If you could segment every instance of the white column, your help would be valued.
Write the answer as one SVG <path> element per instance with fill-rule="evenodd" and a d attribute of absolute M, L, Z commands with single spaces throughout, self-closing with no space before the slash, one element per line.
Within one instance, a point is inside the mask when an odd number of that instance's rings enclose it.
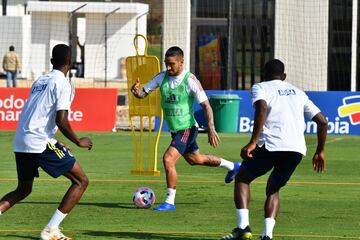
<path fill-rule="evenodd" d="M 190 70 L 190 35 L 191 13 L 191 0 L 163 0 L 164 8 L 164 12 L 163 35 L 163 55 L 169 47 L 173 46 L 177 46 L 181 48 L 184 52 L 184 59 L 185 69 Z M 162 63 L 162 68 L 165 69 L 164 63 Z"/>
<path fill-rule="evenodd" d="M 351 91 L 356 91 L 357 63 L 357 33 L 358 25 L 357 27 L 358 11 L 358 0 L 353 0 L 352 13 L 352 36 L 351 65 Z"/>
<path fill-rule="evenodd" d="M 305 90 L 327 90 L 328 37 L 329 4 L 328 1 L 316 0 L 318 1 L 310 0 L 295 1 L 283 0 L 277 0 L 275 8 L 275 58 L 282 60 L 285 64 L 285 70 L 287 74 L 287 81 Z"/>

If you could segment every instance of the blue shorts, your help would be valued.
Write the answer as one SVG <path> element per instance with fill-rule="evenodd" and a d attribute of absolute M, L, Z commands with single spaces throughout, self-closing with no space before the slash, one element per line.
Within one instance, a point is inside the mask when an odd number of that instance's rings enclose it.
<path fill-rule="evenodd" d="M 268 183 L 278 189 L 286 185 L 291 176 L 300 162 L 302 158 L 302 154 L 297 152 L 285 151 L 277 151 L 271 152 L 266 149 L 264 144 L 264 146 L 256 148 L 253 154 L 253 158 L 244 160 L 240 168 L 243 171 L 250 177 L 251 181 L 258 177 L 263 175 L 272 169 L 273 169 L 268 179 Z"/>
<path fill-rule="evenodd" d="M 69 152 L 65 147 L 58 143 L 54 145 L 48 143 L 46 149 L 41 153 L 31 153 L 15 152 L 15 154 L 17 169 L 18 179 L 23 181 L 27 181 L 32 180 L 36 177 L 39 177 L 38 167 L 41 167 L 43 170 L 54 178 L 56 178 L 70 171 L 74 165 L 76 160 Z"/>
<path fill-rule="evenodd" d="M 188 153 L 192 153 L 198 150 L 199 148 L 196 142 L 196 140 L 198 133 L 198 128 L 195 126 L 194 127 L 183 130 L 181 130 L 175 133 L 171 133 L 172 139 L 170 146 L 171 146 L 177 149 L 180 154 L 183 155 Z"/>

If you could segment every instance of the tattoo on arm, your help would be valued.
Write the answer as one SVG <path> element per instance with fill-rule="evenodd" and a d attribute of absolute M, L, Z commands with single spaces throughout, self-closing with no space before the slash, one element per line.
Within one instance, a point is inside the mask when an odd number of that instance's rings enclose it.
<path fill-rule="evenodd" d="M 208 124 L 209 129 L 215 129 L 214 125 L 213 112 L 208 100 L 205 101 L 200 104 L 202 106 L 204 113 L 206 119 Z"/>

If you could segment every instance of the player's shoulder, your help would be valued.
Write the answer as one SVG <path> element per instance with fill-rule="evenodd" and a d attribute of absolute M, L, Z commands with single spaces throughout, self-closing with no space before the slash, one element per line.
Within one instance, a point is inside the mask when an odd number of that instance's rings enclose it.
<path fill-rule="evenodd" d="M 166 72 L 166 69 L 165 71 L 161 71 L 154 76 L 153 79 L 156 78 L 163 78 L 165 76 Z"/>
<path fill-rule="evenodd" d="M 290 89 L 295 89 L 293 90 L 300 94 L 306 95 L 305 91 L 304 91 L 293 84 L 288 82 L 283 81 L 285 82 L 283 83 L 287 85 L 286 86 Z"/>
<path fill-rule="evenodd" d="M 196 80 L 198 80 L 195 74 L 189 71 L 188 70 L 189 75 L 189 79 Z"/>
<path fill-rule="evenodd" d="M 187 85 L 190 89 L 194 89 L 194 91 L 199 91 L 197 90 L 203 91 L 204 91 L 204 90 L 201 83 L 193 73 L 189 72 L 190 74 L 187 81 Z"/>
<path fill-rule="evenodd" d="M 48 84 L 49 86 L 53 86 L 58 88 L 62 88 L 71 87 L 71 85 L 70 81 L 66 78 L 64 74 L 60 72 L 56 72 L 52 71 L 40 77 L 39 78 L 37 81 L 41 82 L 44 84 Z"/>
<path fill-rule="evenodd" d="M 250 91 L 251 92 L 258 91 L 264 89 L 268 86 L 268 83 L 266 82 L 258 82 L 260 83 L 256 83 L 251 86 Z"/>
<path fill-rule="evenodd" d="M 150 81 L 155 81 L 159 83 L 161 83 L 163 80 L 165 76 L 166 72 L 167 71 L 162 71 L 158 73 L 154 76 L 152 78 Z"/>
<path fill-rule="evenodd" d="M 197 84 L 201 83 L 200 82 L 196 76 L 196 75 L 190 72 L 187 73 L 189 73 L 188 82 L 193 82 Z"/>

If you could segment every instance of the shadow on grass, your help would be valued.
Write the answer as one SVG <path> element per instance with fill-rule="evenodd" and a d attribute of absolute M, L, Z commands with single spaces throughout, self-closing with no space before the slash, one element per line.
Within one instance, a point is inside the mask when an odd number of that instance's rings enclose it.
<path fill-rule="evenodd" d="M 105 208 L 112 208 L 131 209 L 137 209 L 134 205 L 133 203 L 106 203 L 88 202 L 81 202 L 76 205 L 78 206 L 93 206 Z M 55 205 L 59 205 L 60 202 L 36 202 L 24 201 L 17 204 L 39 204 L 43 205 L 44 204 Z M 196 203 L 192 202 L 193 203 L 178 203 L 175 205 L 200 205 L 200 203 Z"/>
<path fill-rule="evenodd" d="M 80 234 L 86 239 L 90 237 L 98 239 L 107 239 L 112 238 L 127 239 L 145 239 L 168 240 L 172 239 L 177 240 L 205 240 L 216 239 L 215 236 L 211 237 L 202 235 L 192 236 L 187 236 L 183 234 L 169 233 L 148 233 L 142 232 L 144 233 L 126 232 L 116 232 L 96 231 L 92 231 L 88 232 L 84 232 Z M 7 239 L 11 240 L 18 239 L 28 239 L 32 240 L 34 239 L 38 240 L 40 237 L 29 236 L 18 234 L 7 234 L 2 236 L 1 234 L 0 239 Z M 37 234 L 32 234 L 35 235 Z"/>
<path fill-rule="evenodd" d="M 121 232 L 114 232 L 98 231 L 95 231 L 91 232 L 85 232 L 84 235 L 86 235 L 94 237 L 98 237 L 99 239 L 114 238 L 120 238 L 141 239 L 147 239 L 168 240 L 172 239 L 191 240 L 197 240 L 201 239 L 203 240 L 210 239 L 214 239 L 214 237 L 210 238 L 202 235 L 194 236 L 187 236 L 183 234 L 169 233 L 147 233 Z"/>
<path fill-rule="evenodd" d="M 3 239 L 11 239 L 9 240 L 18 239 L 34 239 L 38 240 L 40 238 L 38 237 L 26 236 L 22 235 L 10 234 L 8 235 L 4 235 L 6 236 L 1 235 L 0 238 Z"/>
<path fill-rule="evenodd" d="M 134 204 L 132 203 L 104 203 L 86 202 L 81 202 L 76 205 L 78 206 L 93 206 L 107 208 L 116 208 L 131 209 L 135 209 Z M 53 205 L 59 205 L 60 202 L 33 202 L 26 201 L 18 203 L 21 204 L 38 204 L 42 205 L 46 204 Z"/>

